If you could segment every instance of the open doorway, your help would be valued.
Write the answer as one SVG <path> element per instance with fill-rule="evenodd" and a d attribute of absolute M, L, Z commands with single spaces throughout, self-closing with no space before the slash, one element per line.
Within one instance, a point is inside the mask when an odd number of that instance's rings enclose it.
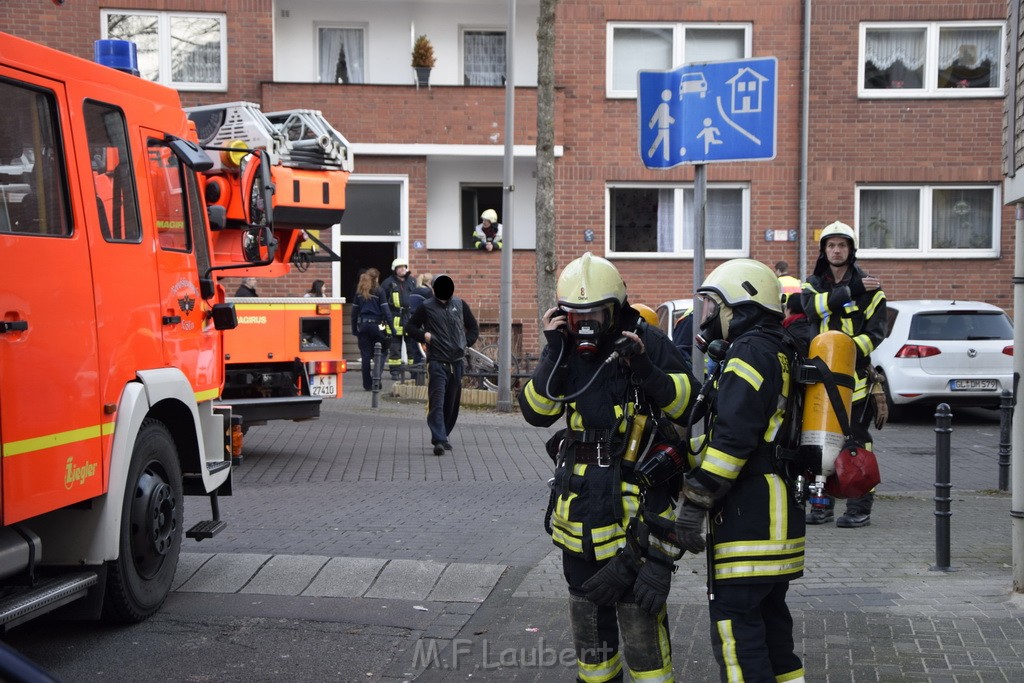
<path fill-rule="evenodd" d="M 397 244 L 392 242 L 371 243 L 367 242 L 346 242 L 341 245 L 341 256 L 339 282 L 341 287 L 340 292 L 349 302 L 353 300 L 360 273 L 365 269 L 375 266 L 380 272 L 380 282 L 384 281 L 391 273 L 391 263 L 396 256 Z"/>

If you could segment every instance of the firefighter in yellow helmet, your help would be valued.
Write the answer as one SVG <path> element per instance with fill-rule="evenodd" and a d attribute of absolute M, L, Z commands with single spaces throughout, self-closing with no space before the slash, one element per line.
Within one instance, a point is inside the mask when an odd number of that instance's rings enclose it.
<path fill-rule="evenodd" d="M 697 346 L 719 363 L 705 387 L 707 410 L 702 437 L 690 437 L 691 470 L 683 477 L 682 498 L 675 523 L 678 541 L 689 552 L 708 551 L 708 587 L 712 646 L 724 681 L 804 681 L 802 662 L 794 652 L 793 623 L 785 598 L 790 581 L 804 574 L 804 512 L 796 502 L 792 485 L 774 458 L 790 392 L 794 390 L 788 347 L 790 338 L 783 330 L 782 291 L 777 277 L 767 265 L 751 259 L 731 259 L 710 273 L 698 290 L 703 305 Z M 712 519 L 706 541 L 703 532 L 705 517 Z"/>
<path fill-rule="evenodd" d="M 424 358 L 419 346 L 413 338 L 407 335 L 405 327 L 411 314 L 410 296 L 414 287 L 414 281 L 410 277 L 409 263 L 405 258 L 400 257 L 393 259 L 391 275 L 380 285 L 385 295 L 393 317 L 389 322 L 392 332 L 388 357 L 386 363 L 393 380 L 401 380 L 403 376 L 403 365 L 402 350 L 404 345 L 406 353 L 405 366 L 422 365 Z"/>
<path fill-rule="evenodd" d="M 853 439 L 868 449 L 872 449 L 872 442 L 868 427 L 873 418 L 878 429 L 886 420 L 881 411 L 885 411 L 884 392 L 875 393 L 882 399 L 876 402 L 869 393 L 869 377 L 872 373 L 870 354 L 885 337 L 887 323 L 886 298 L 881 286 L 881 280 L 866 273 L 856 262 L 856 234 L 850 225 L 837 221 L 823 228 L 819 240 L 820 253 L 813 272 L 805 284 L 801 296 L 804 311 L 816 333 L 832 330 L 842 331 L 853 339 L 857 350 L 856 377 L 850 421 Z M 836 527 L 855 528 L 870 524 L 874 493 L 870 492 L 859 498 L 847 499 L 844 514 L 836 520 Z M 807 522 L 811 524 L 826 524 L 835 516 L 830 506 L 807 511 Z"/>
<path fill-rule="evenodd" d="M 622 680 L 624 664 L 636 680 L 673 681 L 671 655 L 665 605 L 675 564 L 682 552 L 672 541 L 674 506 L 683 454 L 672 446 L 678 439 L 671 423 L 684 424 L 695 386 L 677 349 L 660 329 L 645 322 L 627 301 L 625 285 L 613 263 L 588 253 L 566 265 L 557 282 L 557 303 L 541 317 L 546 344 L 534 373 L 518 397 L 522 413 L 529 424 L 547 427 L 565 417 L 567 428 L 558 431 L 548 445 L 556 467 L 548 513 L 553 543 L 562 549 L 562 563 L 569 590 L 569 616 L 576 650 L 578 680 L 593 682 Z M 670 464 L 666 476 L 646 470 L 653 462 Z"/>
<path fill-rule="evenodd" d="M 502 235 L 503 227 L 498 221 L 496 210 L 488 209 L 481 213 L 481 221 L 474 229 L 475 248 L 479 250 L 492 251 L 499 251 L 502 247 Z"/>

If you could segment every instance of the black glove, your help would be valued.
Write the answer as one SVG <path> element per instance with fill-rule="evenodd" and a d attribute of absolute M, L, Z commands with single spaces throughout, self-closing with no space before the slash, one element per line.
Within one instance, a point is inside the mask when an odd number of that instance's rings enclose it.
<path fill-rule="evenodd" d="M 656 560 L 648 558 L 639 571 L 633 587 L 633 591 L 638 607 L 650 616 L 656 616 L 665 605 L 669 594 L 674 565 L 664 560 Z"/>
<path fill-rule="evenodd" d="M 680 547 L 692 553 L 699 553 L 704 551 L 706 546 L 703 530 L 703 521 L 707 511 L 685 500 L 680 506 L 675 523 L 675 531 Z"/>
<path fill-rule="evenodd" d="M 617 555 L 582 585 L 588 600 L 600 606 L 608 606 L 616 604 L 633 585 L 636 580 L 641 563 L 628 546 Z"/>

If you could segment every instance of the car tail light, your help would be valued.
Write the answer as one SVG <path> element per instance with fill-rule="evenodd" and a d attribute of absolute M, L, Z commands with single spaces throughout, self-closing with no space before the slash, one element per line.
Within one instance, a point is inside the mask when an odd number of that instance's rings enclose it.
<path fill-rule="evenodd" d="M 315 310 L 317 315 L 330 315 L 331 311 L 331 304 L 317 304 Z"/>
<path fill-rule="evenodd" d="M 896 354 L 896 358 L 924 358 L 938 355 L 942 352 L 938 348 L 924 345 L 906 344 Z"/>
<path fill-rule="evenodd" d="M 1014 349 L 1013 345 L 1008 345 L 1002 349 L 1002 353 L 1009 356 L 1013 357 L 1013 349 Z"/>

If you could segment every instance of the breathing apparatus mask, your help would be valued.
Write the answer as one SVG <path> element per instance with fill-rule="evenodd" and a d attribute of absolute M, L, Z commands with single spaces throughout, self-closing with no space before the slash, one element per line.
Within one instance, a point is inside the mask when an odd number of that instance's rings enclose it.
<path fill-rule="evenodd" d="M 727 340 L 729 331 L 729 326 L 733 316 L 733 310 L 724 303 L 719 295 L 713 292 L 703 292 L 699 294 L 702 302 L 702 315 L 699 327 L 699 332 L 696 338 L 696 346 L 702 353 L 707 354 L 709 347 L 714 341 Z"/>
<path fill-rule="evenodd" d="M 560 313 L 565 315 L 567 322 L 566 328 L 578 354 L 584 358 L 591 358 L 597 353 L 602 341 L 615 326 L 617 315 L 617 302 L 606 302 L 597 305 L 584 308 L 572 307 L 564 305 L 560 306 Z"/>

